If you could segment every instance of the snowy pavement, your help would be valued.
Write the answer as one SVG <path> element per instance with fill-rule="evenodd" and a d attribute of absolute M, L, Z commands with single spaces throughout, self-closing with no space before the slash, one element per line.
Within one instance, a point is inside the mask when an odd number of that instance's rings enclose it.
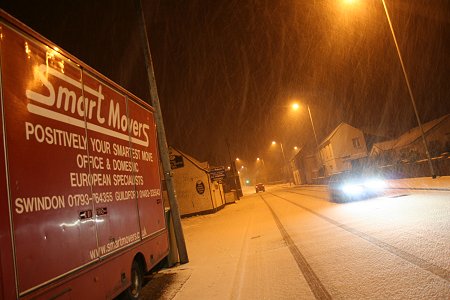
<path fill-rule="evenodd" d="M 430 177 L 410 178 L 403 179 L 389 180 L 388 183 L 390 188 L 413 189 L 434 190 L 432 189 L 439 190 L 450 190 L 450 176 L 441 176 L 434 179 Z"/>
<path fill-rule="evenodd" d="M 387 180 L 387 189 L 401 189 L 424 190 L 446 190 L 450 191 L 450 176 L 441 176 L 436 178 L 428 177 L 411 178 L 399 179 L 395 179 Z M 244 193 L 250 194 L 254 192 L 254 187 L 244 187 L 243 189 Z M 268 187 L 273 189 L 280 188 L 285 187 L 283 188 L 289 187 L 289 184 L 283 184 L 275 186 Z M 305 185 L 311 187 L 319 187 L 326 188 L 326 185 Z"/>
<path fill-rule="evenodd" d="M 402 190 L 394 197 L 388 196 L 353 203 L 337 204 L 327 201 L 327 190 L 322 186 L 296 186 L 282 185 L 267 187 L 267 192 L 255 194 L 253 188 L 244 189 L 245 197 L 214 214 L 187 218 L 182 221 L 190 262 L 158 273 L 150 281 L 149 286 L 153 285 L 153 293 L 144 290 L 142 299 L 450 299 L 450 208 L 449 177 L 441 177 L 436 179 L 426 178 L 390 181 L 391 188 L 412 190 Z"/>
<path fill-rule="evenodd" d="M 235 204 L 229 205 L 215 214 L 188 218 L 182 221 L 190 262 L 187 264 L 163 271 L 164 274 L 177 274 L 160 299 L 263 299 L 270 295 L 275 299 L 297 299 L 301 296 L 305 299 L 315 299 L 283 240 L 264 203 L 256 200 L 256 195 L 243 197 Z"/>

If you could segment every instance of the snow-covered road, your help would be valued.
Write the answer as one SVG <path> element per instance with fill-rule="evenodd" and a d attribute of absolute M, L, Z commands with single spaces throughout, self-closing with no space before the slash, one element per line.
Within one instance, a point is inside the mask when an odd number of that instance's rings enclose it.
<path fill-rule="evenodd" d="M 415 299 L 450 299 L 450 193 L 442 191 L 393 191 L 383 197 L 339 205 L 329 202 L 326 190 L 319 187 L 285 187 L 271 189 L 265 193 L 251 194 L 244 197 L 235 204 L 229 205 L 215 214 L 190 218 L 182 220 L 190 260 L 188 264 L 160 272 L 155 278 L 166 279 L 160 299 Z M 143 299 L 152 299 L 156 296 L 145 290 L 143 294 Z"/>

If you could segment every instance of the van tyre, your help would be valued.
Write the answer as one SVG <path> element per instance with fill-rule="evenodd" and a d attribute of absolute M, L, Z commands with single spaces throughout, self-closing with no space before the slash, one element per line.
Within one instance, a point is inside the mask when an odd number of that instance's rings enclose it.
<path fill-rule="evenodd" d="M 137 262 L 139 261 L 134 260 L 132 265 L 131 272 L 131 280 L 130 278 L 131 283 L 129 287 L 124 291 L 122 299 L 133 300 L 139 299 L 143 285 L 144 274 L 141 265 Z"/>

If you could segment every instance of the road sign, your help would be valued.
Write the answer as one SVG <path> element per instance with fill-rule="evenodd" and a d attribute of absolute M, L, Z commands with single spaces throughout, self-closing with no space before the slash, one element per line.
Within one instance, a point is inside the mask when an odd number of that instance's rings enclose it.
<path fill-rule="evenodd" d="M 217 167 L 209 170 L 209 173 L 211 180 L 219 180 L 223 179 L 226 175 L 225 174 L 225 168 L 223 167 Z"/>
<path fill-rule="evenodd" d="M 170 155 L 170 159 L 171 169 L 175 169 L 184 167 L 184 161 L 182 156 L 174 155 Z"/>

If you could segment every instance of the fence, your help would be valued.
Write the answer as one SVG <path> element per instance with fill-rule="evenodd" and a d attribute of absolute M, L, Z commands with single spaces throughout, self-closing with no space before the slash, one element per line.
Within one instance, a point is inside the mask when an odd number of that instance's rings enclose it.
<path fill-rule="evenodd" d="M 431 172 L 429 166 L 427 158 L 422 160 L 413 162 L 401 162 L 394 164 L 379 167 L 379 169 L 384 176 L 391 179 L 407 178 L 424 177 L 431 176 Z M 446 176 L 450 175 L 450 157 L 446 156 L 440 156 L 432 159 L 433 167 L 437 176 Z"/>

